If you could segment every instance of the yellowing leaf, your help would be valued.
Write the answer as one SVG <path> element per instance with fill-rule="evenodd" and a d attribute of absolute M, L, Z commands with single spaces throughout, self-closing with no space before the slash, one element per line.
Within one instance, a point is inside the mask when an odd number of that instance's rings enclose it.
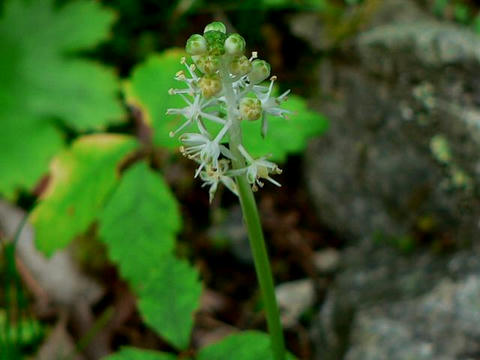
<path fill-rule="evenodd" d="M 106 198 L 112 190 L 118 180 L 117 168 L 120 161 L 138 145 L 133 138 L 123 135 L 99 134 L 82 137 L 74 142 L 71 147 L 63 152 L 55 158 L 51 165 L 51 177 L 47 188 L 40 202 L 32 211 L 31 220 L 35 226 L 37 246 L 47 254 L 51 254 L 56 250 L 67 245 L 74 236 L 86 230 L 100 212 Z"/>

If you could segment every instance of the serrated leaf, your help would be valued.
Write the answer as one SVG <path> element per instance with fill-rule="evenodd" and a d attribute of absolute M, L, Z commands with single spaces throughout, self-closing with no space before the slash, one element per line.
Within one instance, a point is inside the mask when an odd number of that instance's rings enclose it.
<path fill-rule="evenodd" d="M 103 358 L 101 360 L 175 360 L 178 358 L 171 354 L 160 352 L 148 350 L 138 349 L 130 347 L 123 347 L 121 351 Z"/>
<path fill-rule="evenodd" d="M 176 234 L 179 230 L 181 225 L 180 216 L 177 202 L 165 181 L 143 162 L 135 165 L 124 174 L 118 187 L 115 191 L 100 215 L 100 238 L 107 244 L 109 257 L 118 264 L 121 273 L 136 289 L 141 288 L 150 272 L 156 268 L 158 263 L 163 256 L 172 253 Z"/>
<path fill-rule="evenodd" d="M 182 350 L 188 348 L 193 322 L 193 314 L 199 306 L 199 300 L 202 288 L 197 271 L 185 262 L 177 259 L 172 255 L 161 258 L 158 261 L 155 270 L 147 283 L 140 291 L 139 309 L 145 322 L 159 334 L 172 344 L 177 349 Z"/>
<path fill-rule="evenodd" d="M 31 220 L 35 227 L 36 233 L 36 242 L 39 249 L 50 255 L 56 250 L 64 247 L 71 241 L 73 237 L 86 230 L 100 212 L 106 198 L 114 187 L 118 180 L 117 167 L 122 159 L 137 146 L 136 140 L 128 136 L 112 134 L 96 134 L 82 137 L 75 141 L 70 148 L 64 151 L 55 158 L 52 163 L 49 183 L 39 203 L 33 210 L 31 214 Z"/>
<path fill-rule="evenodd" d="M 246 149 L 255 157 L 263 156 L 267 154 L 271 154 L 270 160 L 278 162 L 284 162 L 288 154 L 301 152 L 307 146 L 307 140 L 312 137 L 323 133 L 328 128 L 328 122 L 324 116 L 308 109 L 305 100 L 299 96 L 294 95 L 290 95 L 282 107 L 293 112 L 288 119 L 277 117 L 268 116 L 268 131 L 266 137 L 262 139 L 261 132 L 261 121 L 252 122 L 242 121 L 243 142 Z"/>
<path fill-rule="evenodd" d="M 248 331 L 228 336 L 216 343 L 201 349 L 197 357 L 197 360 L 269 360 L 274 360 L 270 345 L 270 339 L 267 334 L 256 331 Z M 286 359 L 291 360 L 296 359 L 290 354 L 288 354 Z"/>
<path fill-rule="evenodd" d="M 78 0 L 70 2 L 60 7 L 56 7 L 53 0 L 10 0 L 5 3 L 0 23 L 0 133 L 9 135 L 11 139 L 4 142 L 1 146 L 10 146 L 12 150 L 0 152 L 1 174 L 9 173 L 8 178 L 0 183 L 0 191 L 9 195 L 17 188 L 23 186 L 31 187 L 46 168 L 46 162 L 61 145 L 59 133 L 54 130 L 52 120 L 59 120 L 76 130 L 100 129 L 109 124 L 122 121 L 123 110 L 117 98 L 119 88 L 117 79 L 112 71 L 98 64 L 75 57 L 74 52 L 90 49 L 106 38 L 114 18 L 114 13 L 101 7 L 98 2 L 91 0 Z M 38 139 L 27 142 L 22 139 L 38 132 Z M 30 155 L 39 153 L 39 162 Z M 20 160 L 15 166 L 11 159 Z M 27 169 L 21 174 L 19 168 Z"/>
<path fill-rule="evenodd" d="M 103 9 L 96 1 L 78 0 L 55 9 L 52 0 L 11 0 L 6 3 L 2 19 L 0 19 L 0 79 L 7 78 L 6 82 L 0 83 L 0 91 L 9 96 L 0 96 L 1 105 L 11 109 L 11 114 L 7 117 L 8 121 L 14 121 L 16 108 L 38 117 L 58 117 L 74 128 L 80 130 L 99 128 L 119 119 L 122 114 L 122 109 L 116 95 L 118 88 L 117 81 L 113 73 L 100 65 L 74 57 L 68 52 L 84 50 L 92 47 L 107 36 L 114 17 L 113 12 Z"/>
<path fill-rule="evenodd" d="M 183 87 L 181 83 L 173 79 L 177 71 L 182 68 L 179 62 L 181 57 L 185 55 L 183 51 L 173 49 L 149 58 L 146 63 L 139 66 L 135 69 L 130 81 L 126 86 L 127 100 L 130 104 L 140 107 L 147 116 L 147 121 L 153 126 L 155 133 L 155 144 L 173 149 L 180 145 L 177 139 L 169 138 L 168 134 L 178 126 L 179 122 L 172 116 L 164 116 L 167 108 L 184 107 L 186 103 L 178 96 L 167 95 L 170 88 L 175 87 Z M 288 120 L 281 118 L 269 116 L 269 130 L 265 139 L 261 138 L 260 121 L 252 122 L 242 122 L 244 144 L 247 150 L 255 156 L 261 156 L 272 153 L 272 161 L 285 161 L 287 154 L 301 152 L 305 147 L 309 138 L 322 133 L 327 127 L 327 121 L 322 115 L 308 109 L 305 100 L 298 96 L 290 95 L 288 101 L 281 106 L 294 112 Z M 214 129 L 219 127 L 207 122 L 208 129 Z"/>
<path fill-rule="evenodd" d="M 201 288 L 197 272 L 185 262 L 175 258 L 173 254 L 174 238 L 181 225 L 178 206 L 166 183 L 144 163 L 138 163 L 125 173 L 120 184 L 105 207 L 100 217 L 100 237 L 107 244 L 110 258 L 117 262 L 123 276 L 131 282 L 139 296 L 139 310 L 146 323 L 178 349 L 185 349 L 188 345 L 193 322 L 193 313 L 198 307 Z"/>
<path fill-rule="evenodd" d="M 146 62 L 136 67 L 131 75 L 130 82 L 126 83 L 125 87 L 126 99 L 128 103 L 141 109 L 147 123 L 153 128 L 154 134 L 154 144 L 172 149 L 180 146 L 177 139 L 169 137 L 169 132 L 178 124 L 179 120 L 165 114 L 168 108 L 184 107 L 184 102 L 179 96 L 172 96 L 167 93 L 170 88 L 175 88 L 182 84 L 174 79 L 175 75 L 182 67 L 180 60 L 185 54 L 183 50 L 177 49 L 171 49 L 162 53 L 149 57 Z"/>

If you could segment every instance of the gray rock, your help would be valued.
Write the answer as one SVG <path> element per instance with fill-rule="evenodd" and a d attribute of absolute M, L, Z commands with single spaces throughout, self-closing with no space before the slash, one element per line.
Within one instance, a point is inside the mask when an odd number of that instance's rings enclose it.
<path fill-rule="evenodd" d="M 477 359 L 480 354 L 480 292 L 480 278 L 478 274 L 456 282 L 447 279 L 442 281 L 430 292 L 420 298 L 376 307 L 366 310 L 360 311 L 355 319 L 351 333 L 351 342 L 350 347 L 345 357 L 346 360 L 362 360 L 387 359 L 391 360 L 426 359 L 444 360 L 457 359 Z"/>
<path fill-rule="evenodd" d="M 480 351 L 480 252 L 476 249 L 463 250 L 450 256 L 435 256 L 429 253 L 402 255 L 390 247 L 380 246 L 372 241 L 364 240 L 360 244 L 347 248 L 342 255 L 342 267 L 313 326 L 312 335 L 317 348 L 315 360 L 378 360 L 382 359 L 397 360 L 417 359 L 441 360 L 478 358 Z"/>
<path fill-rule="evenodd" d="M 286 328 L 290 328 L 297 324 L 299 319 L 304 312 L 313 306 L 316 298 L 315 291 L 315 287 L 313 281 L 310 279 L 302 279 L 278 285 L 275 290 L 276 296 L 281 314 L 282 325 Z"/>
<path fill-rule="evenodd" d="M 292 33 L 305 41 L 310 45 L 312 49 L 319 51 L 326 50 L 334 46 L 338 46 L 338 36 L 343 37 L 347 28 L 354 32 L 356 28 L 368 29 L 384 24 L 389 24 L 397 22 L 414 22 L 421 20 L 425 17 L 415 2 L 410 0 L 368 0 L 372 3 L 377 2 L 375 4 L 364 7 L 354 7 L 341 13 L 305 12 L 296 13 L 290 17 L 290 25 Z M 359 22 L 359 18 L 367 18 L 369 22 L 365 23 Z M 368 15 L 373 12 L 373 17 Z"/>
<path fill-rule="evenodd" d="M 340 260 L 340 255 L 339 251 L 333 248 L 328 248 L 316 252 L 313 259 L 315 267 L 320 273 L 330 273 L 334 272 L 338 268 Z"/>
<path fill-rule="evenodd" d="M 327 83 L 322 85 L 327 101 L 318 100 L 316 106 L 331 119 L 331 128 L 327 135 L 311 144 L 305 161 L 307 184 L 324 223 L 345 237 L 354 239 L 378 233 L 390 236 L 408 236 L 414 233 L 430 234 L 452 238 L 459 242 L 467 242 L 479 236 L 480 203 L 477 196 L 480 182 L 480 37 L 459 26 L 438 22 L 423 13 L 409 1 L 401 0 L 406 6 L 397 9 L 398 1 L 389 0 L 382 9 L 382 19 L 391 18 L 389 24 L 377 19 L 371 20 L 377 24 L 357 36 L 350 47 L 343 48 L 342 61 L 327 61 L 322 64 L 320 74 L 328 74 Z M 400 9 L 408 9 L 408 17 Z M 411 15 L 412 8 L 418 15 Z"/>
<path fill-rule="evenodd" d="M 340 49 L 341 61 L 329 60 L 322 63 L 319 74 L 327 74 L 321 88 L 327 100 L 319 99 L 316 104 L 331 120 L 331 128 L 327 135 L 313 142 L 308 150 L 305 166 L 306 181 L 322 221 L 351 242 L 341 255 L 340 268 L 312 329 L 317 360 L 419 360 L 463 360 L 480 359 L 480 248 L 474 241 L 480 237 L 480 160 L 480 38 L 461 26 L 436 21 L 408 0 L 401 0 L 405 5 L 403 11 L 397 0 L 386 0 L 379 16 L 349 43 Z M 418 234 L 436 239 L 449 239 L 457 244 L 471 245 L 451 255 L 436 255 L 413 248 Z"/>

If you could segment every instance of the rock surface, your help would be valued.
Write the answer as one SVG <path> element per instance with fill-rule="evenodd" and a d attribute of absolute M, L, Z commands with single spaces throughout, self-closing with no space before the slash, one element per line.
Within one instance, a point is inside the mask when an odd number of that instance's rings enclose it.
<path fill-rule="evenodd" d="M 275 289 L 276 296 L 280 310 L 282 325 L 286 328 L 290 328 L 296 325 L 301 316 L 305 311 L 313 306 L 315 302 L 315 287 L 314 282 L 310 279 L 303 279 L 280 284 Z"/>
<path fill-rule="evenodd" d="M 307 183 L 322 220 L 330 227 L 347 238 L 356 238 L 378 233 L 390 236 L 403 236 L 419 233 L 452 238 L 459 242 L 468 242 L 479 235 L 480 203 L 477 196 L 480 182 L 480 37 L 460 26 L 434 20 L 420 10 L 410 1 L 400 0 L 405 5 L 398 7 L 399 0 L 385 1 L 379 18 L 371 19 L 376 25 L 361 33 L 347 46 L 341 50 L 340 61 L 326 61 L 321 65 L 322 87 L 328 100 L 317 102 L 318 108 L 331 119 L 331 131 L 311 145 L 305 162 Z M 401 15 L 407 8 L 409 16 Z M 417 16 L 411 14 L 415 9 Z"/>
<path fill-rule="evenodd" d="M 316 345 L 315 360 L 480 360 L 480 246 L 475 244 L 480 235 L 480 155 L 480 37 L 461 26 L 437 21 L 409 0 L 385 0 L 381 9 L 357 36 L 339 48 L 335 59 L 323 61 L 319 71 L 323 97 L 315 105 L 330 118 L 331 128 L 327 135 L 311 143 L 305 163 L 307 185 L 323 222 L 349 241 L 349 247 L 342 251 L 340 269 L 313 326 L 312 336 Z M 449 255 L 435 255 L 431 249 L 423 251 L 414 246 L 422 239 L 458 244 L 461 250 Z M 314 40 L 297 25 L 291 28 L 307 41 Z M 311 47 L 320 51 L 326 46 L 319 35 Z"/>
<path fill-rule="evenodd" d="M 392 248 L 366 240 L 360 244 L 347 248 L 342 255 L 342 269 L 336 277 L 334 286 L 330 290 L 313 327 L 312 334 L 317 347 L 316 360 L 375 360 L 386 359 L 393 360 L 426 359 L 430 360 L 479 359 L 480 352 L 480 249 L 459 251 L 452 256 L 435 256 L 428 252 L 402 256 Z"/>

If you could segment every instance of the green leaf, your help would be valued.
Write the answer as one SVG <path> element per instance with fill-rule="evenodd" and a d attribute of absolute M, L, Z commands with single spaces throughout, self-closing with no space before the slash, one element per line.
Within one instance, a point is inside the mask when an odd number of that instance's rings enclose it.
<path fill-rule="evenodd" d="M 112 71 L 98 64 L 78 58 L 74 53 L 92 48 L 109 35 L 109 30 L 115 16 L 112 12 L 102 8 L 98 2 L 91 0 L 78 0 L 70 2 L 59 8 L 55 8 L 53 0 L 10 0 L 5 3 L 3 14 L 0 20 L 0 133 L 7 134 L 11 139 L 2 141 L 0 157 L 1 172 L 10 174 L 0 182 L 0 191 L 10 193 L 18 187 L 24 186 L 31 187 L 46 168 L 46 163 L 59 148 L 62 142 L 58 133 L 52 125 L 52 119 L 60 120 L 73 129 L 82 131 L 103 128 L 110 124 L 122 121 L 123 110 L 117 96 L 119 85 L 115 75 Z M 23 140 L 38 132 L 37 136 L 30 141 Z M 38 161 L 32 154 L 39 154 Z M 21 160 L 15 164 L 13 160 Z"/>
<path fill-rule="evenodd" d="M 63 147 L 63 140 L 61 135 L 51 123 L 36 121 L 29 116 L 22 114 L 13 121 L 3 121 L 0 114 L 0 129 L 1 133 L 0 140 L 0 191 L 9 195 L 14 193 L 19 186 L 29 188 L 33 187 L 38 179 L 45 171 L 52 156 Z"/>
<path fill-rule="evenodd" d="M 171 49 L 159 54 L 151 56 L 146 62 L 136 67 L 131 76 L 130 82 L 126 82 L 125 89 L 127 103 L 141 109 L 146 122 L 153 128 L 154 134 L 154 144 L 173 149 L 180 145 L 177 139 L 169 137 L 169 133 L 180 121 L 173 116 L 168 116 L 165 114 L 168 108 L 184 107 L 184 101 L 178 96 L 172 96 L 168 94 L 168 89 L 177 87 L 182 84 L 174 80 L 175 74 L 184 66 L 180 64 L 180 59 L 185 55 L 184 51 L 179 49 Z"/>
<path fill-rule="evenodd" d="M 118 187 L 100 215 L 100 237 L 107 245 L 110 259 L 118 263 L 121 273 L 125 279 L 129 280 L 136 289 L 142 286 L 149 273 L 157 267 L 159 261 L 164 255 L 172 253 L 176 234 L 180 229 L 181 223 L 178 205 L 168 186 L 162 178 L 142 162 L 135 165 L 124 174 Z"/>
<path fill-rule="evenodd" d="M 473 23 L 473 28 L 474 32 L 480 35 L 480 14 L 479 14 L 474 18 Z"/>
<path fill-rule="evenodd" d="M 193 322 L 193 314 L 198 307 L 202 288 L 197 271 L 185 262 L 177 259 L 172 255 L 158 259 L 155 270 L 146 285 L 140 291 L 139 309 L 145 322 L 153 329 L 173 345 L 177 349 L 182 350 L 188 348 Z"/>
<path fill-rule="evenodd" d="M 329 1 L 325 0 L 261 0 L 260 4 L 262 8 L 271 9 L 278 9 L 276 10 L 285 9 L 293 9 L 307 11 L 325 12 L 329 12 L 336 9 Z"/>
<path fill-rule="evenodd" d="M 285 103 L 281 104 L 283 108 L 293 111 L 290 115 L 288 119 L 277 117 L 268 116 L 268 131 L 264 140 L 261 135 L 261 121 L 252 122 L 242 121 L 243 140 L 245 148 L 255 157 L 263 156 L 267 154 L 271 154 L 270 160 L 278 162 L 284 162 L 288 154 L 301 152 L 307 145 L 307 140 L 312 137 L 322 133 L 328 128 L 328 122 L 324 116 L 308 109 L 305 100 L 298 96 L 290 95 Z"/>
<path fill-rule="evenodd" d="M 138 349 L 130 347 L 123 347 L 121 351 L 103 358 L 103 360 L 175 360 L 178 358 L 171 354 L 170 354 L 148 350 Z"/>
<path fill-rule="evenodd" d="M 100 217 L 100 237 L 107 244 L 110 258 L 118 263 L 121 273 L 133 285 L 139 296 L 139 309 L 146 323 L 178 349 L 185 349 L 188 345 L 193 322 L 193 312 L 197 309 L 202 288 L 196 270 L 184 262 L 173 257 L 174 238 L 181 225 L 178 206 L 166 183 L 144 163 L 138 163 L 125 173 L 120 184 L 105 207 Z"/>
<path fill-rule="evenodd" d="M 274 360 L 270 345 L 270 340 L 267 334 L 256 331 L 247 331 L 237 334 L 229 335 L 220 341 L 214 344 L 201 349 L 197 357 L 197 360 L 269 360 Z M 290 354 L 288 354 L 286 359 L 291 360 L 296 359 Z"/>
<path fill-rule="evenodd" d="M 443 17 L 445 13 L 445 11 L 450 2 L 450 0 L 435 0 L 433 7 L 433 11 L 437 17 Z"/>
<path fill-rule="evenodd" d="M 136 140 L 128 136 L 112 134 L 96 134 L 82 137 L 75 141 L 70 148 L 64 151 L 55 158 L 51 165 L 51 171 L 49 183 L 39 203 L 33 210 L 31 214 L 31 220 L 35 226 L 37 247 L 49 255 L 68 244 L 74 236 L 86 230 L 100 212 L 106 198 L 114 187 L 118 180 L 117 167 L 122 159 L 137 146 Z"/>
<path fill-rule="evenodd" d="M 74 128 L 80 130 L 97 129 L 118 120 L 122 113 L 122 109 L 116 95 L 118 84 L 113 72 L 97 64 L 71 56 L 71 52 L 89 49 L 107 37 L 114 15 L 111 11 L 103 9 L 98 2 L 78 0 L 67 4 L 57 10 L 53 7 L 53 0 L 11 0 L 6 3 L 3 17 L 0 21 L 0 78 L 8 80 L 0 83 L 1 92 L 0 105 L 8 107 L 11 111 L 8 121 L 14 121 L 17 109 L 22 109 L 32 115 L 41 117 L 50 116 L 58 117 Z"/>
<path fill-rule="evenodd" d="M 454 5 L 454 14 L 455 20 L 463 24 L 466 24 L 470 22 L 471 16 L 471 11 L 470 9 L 467 5 L 458 3 Z"/>

